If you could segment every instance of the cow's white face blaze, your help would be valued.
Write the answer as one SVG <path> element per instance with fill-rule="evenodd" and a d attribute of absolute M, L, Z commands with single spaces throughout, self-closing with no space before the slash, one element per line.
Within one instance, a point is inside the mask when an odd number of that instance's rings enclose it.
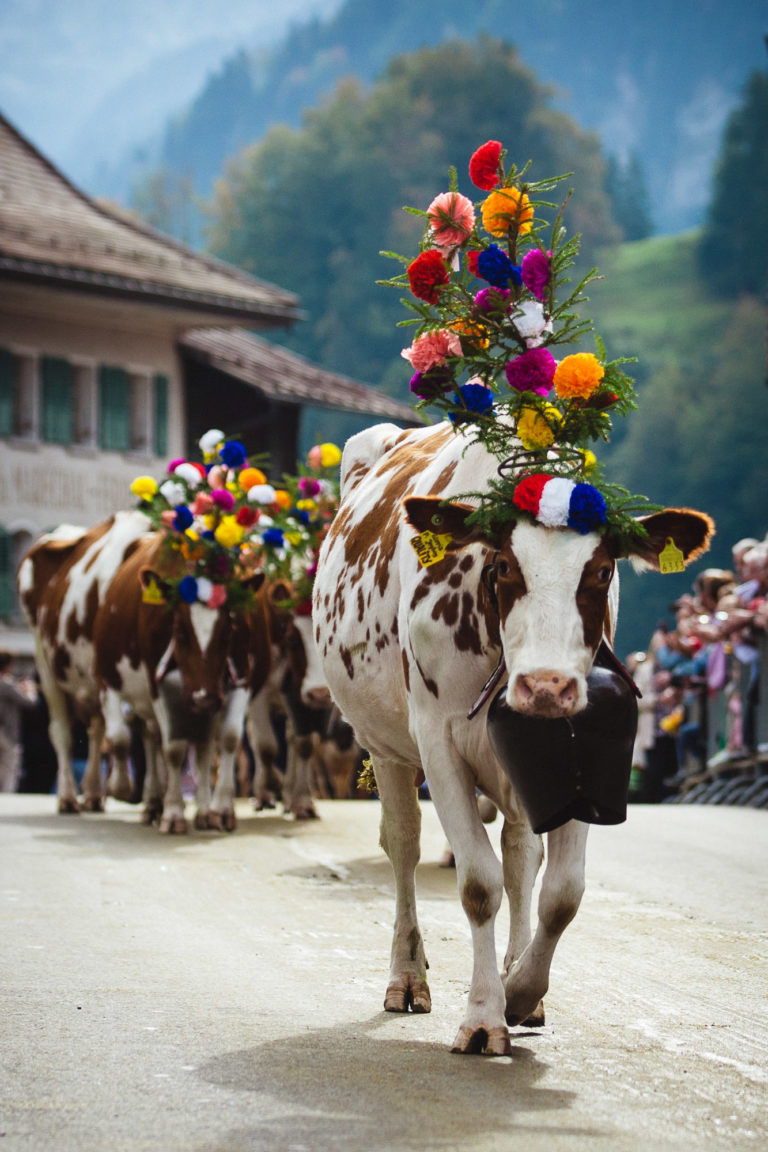
<path fill-rule="evenodd" d="M 509 677 L 506 701 L 511 708 L 534 716 L 547 717 L 571 716 L 587 706 L 586 680 L 605 629 L 608 593 L 614 570 L 614 561 L 598 535 L 544 528 L 524 521 L 514 525 L 496 560 L 497 588 L 502 645 Z"/>

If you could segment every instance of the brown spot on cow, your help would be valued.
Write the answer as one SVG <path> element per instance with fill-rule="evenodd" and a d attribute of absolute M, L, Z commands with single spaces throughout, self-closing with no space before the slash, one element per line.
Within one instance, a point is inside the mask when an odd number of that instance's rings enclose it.
<path fill-rule="evenodd" d="M 478 879 L 469 875 L 462 886 L 461 895 L 462 905 L 470 921 L 478 926 L 485 924 L 492 916 L 488 889 Z"/>
<path fill-rule="evenodd" d="M 404 648 L 401 652 L 401 656 L 406 692 L 410 692 L 410 668 L 407 654 Z"/>
<path fill-rule="evenodd" d="M 584 568 L 577 593 L 577 606 L 583 622 L 585 642 L 595 653 L 606 630 L 608 590 L 614 573 L 615 563 L 609 550 L 602 541 Z"/>
<path fill-rule="evenodd" d="M 340 646 L 340 655 L 345 669 L 350 680 L 354 679 L 354 666 L 351 651 L 344 646 Z"/>

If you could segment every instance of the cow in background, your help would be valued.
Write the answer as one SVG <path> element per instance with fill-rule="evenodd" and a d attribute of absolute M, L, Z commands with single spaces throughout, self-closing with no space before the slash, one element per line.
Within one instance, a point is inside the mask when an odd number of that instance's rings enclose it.
<path fill-rule="evenodd" d="M 155 532 L 138 540 L 129 548 L 101 603 L 94 622 L 95 673 L 99 683 L 107 738 L 117 756 L 125 755 L 124 704 L 156 734 L 167 777 L 159 825 L 162 832 L 186 832 L 181 776 L 189 744 L 193 745 L 198 776 L 196 828 L 232 831 L 235 826 L 234 799 L 235 758 L 243 727 L 250 686 L 268 675 L 270 652 L 265 605 L 257 596 L 252 612 L 235 613 L 223 605 L 214 609 L 198 602 L 169 604 L 168 571 L 160 566 L 163 537 Z M 157 773 L 149 771 L 146 797 L 153 810 L 157 801 Z M 243 576 L 243 581 L 256 595 L 263 582 L 263 573 Z M 211 792 L 211 767 L 218 752 L 218 775 L 215 791 Z"/>
<path fill-rule="evenodd" d="M 535 716 L 567 717 L 586 707 L 586 679 L 602 641 L 611 640 L 617 609 L 616 555 L 607 537 L 539 525 L 522 518 L 508 523 L 498 549 L 465 522 L 474 509 L 465 503 L 442 505 L 443 500 L 483 488 L 495 476 L 498 461 L 463 431 L 447 423 L 405 432 L 389 424 L 363 431 L 348 442 L 343 456 L 341 504 L 322 550 L 314 589 L 313 616 L 327 684 L 371 757 L 382 807 L 381 840 L 396 874 L 396 915 L 385 1010 L 427 1012 L 431 1009 L 424 948 L 417 917 L 414 874 L 419 857 L 420 814 L 416 783 L 425 776 L 443 828 L 455 854 L 459 894 L 473 934 L 474 964 L 466 1013 L 454 1042 L 454 1052 L 502 1055 L 511 1051 L 507 1024 L 543 1021 L 542 1000 L 556 943 L 578 908 L 583 890 L 587 825 L 573 820 L 548 834 L 548 858 L 538 906 L 538 926 L 531 940 L 530 912 L 534 880 L 543 858 L 542 848 L 490 746 L 486 730 L 487 701 L 472 720 L 467 716 L 503 655 L 508 677 L 507 706 Z M 689 561 L 706 549 L 713 527 L 709 518 L 695 512 L 670 510 L 646 518 L 647 540 L 637 559 L 654 567 L 669 536 Z M 493 801 L 504 816 L 501 863 L 493 850 L 477 809 L 476 788 Z M 421 566 L 409 540 L 426 529 L 442 534 L 446 553 L 429 566 Z M 505 888 L 510 906 L 510 934 L 501 978 L 497 969 L 494 924 Z M 497 575 L 495 596 L 482 576 L 489 563 Z"/>
<path fill-rule="evenodd" d="M 79 719 L 89 731 L 89 756 L 82 783 L 83 807 L 87 812 L 104 810 L 101 762 L 105 729 L 94 671 L 93 629 L 98 609 L 128 552 L 149 528 L 148 519 L 136 511 L 119 513 L 91 529 L 65 525 L 37 539 L 19 566 L 18 582 L 21 604 L 34 638 L 36 663 L 50 715 L 49 731 L 58 762 L 57 787 L 59 812 L 75 813 L 81 810 L 72 769 L 72 724 Z M 115 790 L 126 799 L 130 792 L 129 779 L 119 778 Z"/>

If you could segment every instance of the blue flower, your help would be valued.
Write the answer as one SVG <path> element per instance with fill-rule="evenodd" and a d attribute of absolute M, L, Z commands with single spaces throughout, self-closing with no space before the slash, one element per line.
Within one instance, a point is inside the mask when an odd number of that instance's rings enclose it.
<path fill-rule="evenodd" d="M 219 456 L 227 467 L 234 469 L 241 467 L 244 463 L 246 459 L 246 452 L 243 444 L 238 441 L 226 441 L 219 451 Z"/>
<path fill-rule="evenodd" d="M 577 483 L 572 491 L 569 504 L 568 527 L 582 534 L 597 530 L 606 522 L 606 503 L 601 493 L 592 485 L 585 483 Z"/>
<path fill-rule="evenodd" d="M 176 510 L 173 522 L 173 526 L 177 532 L 183 532 L 192 525 L 194 517 L 189 507 L 185 505 L 179 505 Z"/>
<path fill-rule="evenodd" d="M 489 283 L 499 288 L 508 288 L 510 280 L 518 286 L 522 283 L 520 267 L 515 266 L 503 250 L 497 244 L 492 244 L 479 254 L 477 262 L 478 274 Z"/>
<path fill-rule="evenodd" d="M 262 542 L 266 545 L 276 547 L 282 547 L 284 543 L 284 534 L 282 530 L 278 528 L 270 527 L 263 532 L 262 537 Z"/>
<path fill-rule="evenodd" d="M 178 585 L 178 593 L 180 598 L 187 603 L 191 604 L 197 601 L 198 595 L 198 588 L 197 581 L 192 575 L 187 575 L 181 579 Z"/>
<path fill-rule="evenodd" d="M 468 413 L 474 413 L 478 415 L 484 415 L 490 413 L 493 407 L 493 392 L 485 385 L 473 383 L 468 383 L 460 386 L 452 401 L 461 407 L 461 411 L 448 413 L 449 418 L 455 423 L 460 423 L 470 418 Z"/>

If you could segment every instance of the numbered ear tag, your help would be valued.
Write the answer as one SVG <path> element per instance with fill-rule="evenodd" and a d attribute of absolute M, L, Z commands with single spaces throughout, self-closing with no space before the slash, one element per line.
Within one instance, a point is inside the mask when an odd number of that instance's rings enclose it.
<path fill-rule="evenodd" d="M 142 594 L 142 601 L 145 603 L 159 605 L 166 603 L 165 599 L 159 585 L 155 579 L 151 579 L 143 589 Z"/>
<path fill-rule="evenodd" d="M 676 546 L 672 538 L 667 538 L 665 546 L 659 555 L 659 566 L 661 574 L 668 574 L 682 572 L 685 570 L 685 565 L 683 552 Z"/>
<path fill-rule="evenodd" d="M 429 566 L 443 559 L 453 536 L 449 534 L 435 534 L 427 530 L 409 539 L 410 544 L 416 552 L 419 562 L 423 566 Z"/>

